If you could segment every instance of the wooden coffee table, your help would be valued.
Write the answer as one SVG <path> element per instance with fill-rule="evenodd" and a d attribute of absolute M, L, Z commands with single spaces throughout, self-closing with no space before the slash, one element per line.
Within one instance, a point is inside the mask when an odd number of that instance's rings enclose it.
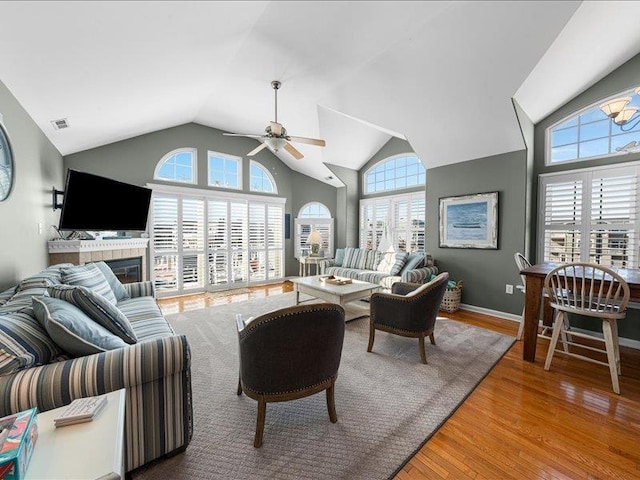
<path fill-rule="evenodd" d="M 352 283 L 344 285 L 337 285 L 327 284 L 319 280 L 321 276 L 317 276 L 294 278 L 290 280 L 294 285 L 296 296 L 296 305 L 300 304 L 300 292 L 328 302 L 338 304 L 345 308 L 345 320 L 348 321 L 365 316 L 370 315 L 370 309 L 368 305 L 358 305 L 356 301 L 370 297 L 372 293 L 379 289 L 380 285 L 352 279 Z"/>

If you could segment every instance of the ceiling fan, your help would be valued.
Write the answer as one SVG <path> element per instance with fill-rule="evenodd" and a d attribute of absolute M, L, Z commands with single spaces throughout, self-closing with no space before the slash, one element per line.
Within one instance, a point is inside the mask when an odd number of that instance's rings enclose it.
<path fill-rule="evenodd" d="M 275 80 L 270 83 L 274 90 L 275 98 L 275 119 L 265 129 L 265 134 L 261 135 L 257 134 L 246 134 L 224 133 L 222 135 L 231 136 L 240 136 L 261 139 L 265 142 L 247 154 L 247 156 L 252 156 L 256 154 L 266 147 L 269 147 L 272 151 L 277 152 L 282 148 L 298 160 L 303 158 L 303 154 L 296 149 L 290 142 L 303 143 L 323 147 L 327 144 L 324 140 L 311 138 L 292 136 L 288 135 L 287 130 L 277 120 L 277 92 L 281 86 L 281 82 Z"/>

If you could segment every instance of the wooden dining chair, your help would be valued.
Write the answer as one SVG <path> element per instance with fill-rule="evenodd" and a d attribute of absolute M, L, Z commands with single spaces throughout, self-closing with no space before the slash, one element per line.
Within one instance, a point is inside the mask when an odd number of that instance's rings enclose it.
<path fill-rule="evenodd" d="M 549 371 L 558 340 L 562 336 L 565 344 L 596 352 L 605 353 L 608 361 L 604 362 L 575 352 L 565 351 L 558 352 L 573 357 L 609 367 L 614 393 L 620 394 L 619 381 L 618 377 L 621 373 L 617 321 L 625 318 L 627 305 L 630 295 L 630 290 L 625 280 L 612 269 L 595 264 L 583 263 L 574 263 L 558 266 L 545 277 L 545 291 L 550 296 L 551 304 L 556 311 L 553 333 L 544 368 Z M 602 322 L 603 339 L 597 336 L 571 330 L 572 340 L 567 340 L 565 323 L 569 318 L 569 314 L 600 318 Z M 583 338 L 592 341 L 604 342 L 605 350 L 582 343 L 573 342 L 573 337 Z"/>

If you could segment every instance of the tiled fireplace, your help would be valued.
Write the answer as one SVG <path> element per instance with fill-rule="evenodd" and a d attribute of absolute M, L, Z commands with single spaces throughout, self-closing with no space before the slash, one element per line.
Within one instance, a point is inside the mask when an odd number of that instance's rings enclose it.
<path fill-rule="evenodd" d="M 91 262 L 104 261 L 110 266 L 123 284 L 147 279 L 147 258 L 148 238 L 133 238 L 129 239 L 97 240 L 53 240 L 48 242 L 49 256 L 50 265 L 61 263 L 71 263 L 79 265 Z"/>

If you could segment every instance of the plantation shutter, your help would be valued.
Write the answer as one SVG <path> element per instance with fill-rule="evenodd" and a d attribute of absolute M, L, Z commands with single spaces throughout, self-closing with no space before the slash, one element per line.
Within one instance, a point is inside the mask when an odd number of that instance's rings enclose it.
<path fill-rule="evenodd" d="M 230 202 L 229 206 L 230 218 L 230 244 L 231 266 L 231 283 L 245 283 L 248 279 L 248 259 L 246 251 L 248 247 L 248 231 L 247 226 L 248 222 L 247 213 L 247 204 L 243 202 Z"/>
<path fill-rule="evenodd" d="M 638 176 L 634 171 L 627 174 L 614 176 L 594 175 L 591 182 L 591 222 L 589 236 L 589 262 L 625 267 L 637 265 L 637 193 Z"/>
<path fill-rule="evenodd" d="M 205 251 L 205 243 L 204 202 L 202 199 L 182 198 L 182 205 L 182 280 L 184 289 L 200 288 L 204 287 Z"/>
<path fill-rule="evenodd" d="M 421 198 L 413 197 L 411 201 L 410 216 L 411 220 L 410 221 L 409 241 L 407 247 L 407 251 L 412 252 L 425 252 L 425 225 L 426 221 L 425 204 L 424 196 L 419 197 Z"/>
<path fill-rule="evenodd" d="M 581 255 L 581 236 L 583 201 L 583 177 L 575 175 L 573 179 L 555 182 L 544 182 L 544 196 L 543 200 L 544 222 L 544 238 L 543 242 L 544 261 L 564 263 L 580 261 Z"/>
<path fill-rule="evenodd" d="M 154 194 L 152 204 L 153 226 L 151 231 L 153 254 L 153 270 L 156 288 L 159 292 L 177 289 L 178 273 L 178 198 L 174 196 L 160 195 Z"/>
<path fill-rule="evenodd" d="M 268 230 L 267 234 L 268 242 L 268 268 L 266 274 L 268 279 L 282 277 L 284 268 L 283 247 L 283 241 L 284 233 L 283 229 L 284 223 L 284 208 L 279 205 L 267 205 L 267 226 Z"/>
<path fill-rule="evenodd" d="M 228 252 L 228 234 L 229 236 L 227 202 L 210 200 L 208 203 L 208 217 L 207 222 L 208 244 L 208 269 L 209 281 L 211 285 L 218 285 L 228 283 L 228 279 L 227 262 L 229 257 Z"/>

